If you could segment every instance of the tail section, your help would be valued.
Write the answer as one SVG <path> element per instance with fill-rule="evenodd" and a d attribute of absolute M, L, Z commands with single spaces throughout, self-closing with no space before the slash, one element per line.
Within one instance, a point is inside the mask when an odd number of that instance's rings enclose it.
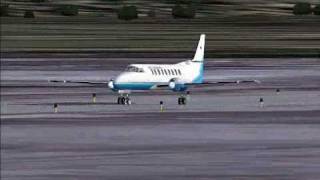
<path fill-rule="evenodd" d="M 200 38 L 195 55 L 193 59 L 192 60 L 194 68 L 195 72 L 196 70 L 196 75 L 192 82 L 195 83 L 201 83 L 203 82 L 203 78 L 204 64 L 203 65 L 204 58 L 205 40 L 205 34 L 201 34 Z"/>
<path fill-rule="evenodd" d="M 199 62 L 203 62 L 204 58 L 205 41 L 205 34 L 201 34 L 200 39 L 198 43 L 197 49 L 194 57 L 192 61 Z"/>

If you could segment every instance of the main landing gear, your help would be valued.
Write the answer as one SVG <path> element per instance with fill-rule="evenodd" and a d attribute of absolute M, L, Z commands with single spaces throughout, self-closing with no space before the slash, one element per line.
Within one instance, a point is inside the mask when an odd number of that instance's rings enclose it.
<path fill-rule="evenodd" d="M 178 99 L 178 104 L 181 105 L 186 105 L 188 100 L 188 97 L 190 93 L 188 90 L 185 96 L 185 94 L 180 95 L 180 97 Z"/>
<path fill-rule="evenodd" d="M 131 98 L 130 100 L 129 94 L 126 94 L 124 95 L 121 93 L 118 98 L 117 100 L 117 104 L 126 105 L 131 105 L 132 103 Z M 187 103 L 188 100 L 189 102 L 189 96 L 190 92 L 188 91 L 187 90 L 186 94 L 181 94 L 179 98 L 178 99 L 178 104 L 181 105 L 186 105 Z"/>
<path fill-rule="evenodd" d="M 178 98 L 178 104 L 181 105 L 186 105 L 187 101 L 186 97 L 182 96 Z"/>
<path fill-rule="evenodd" d="M 125 96 L 122 96 L 122 95 L 118 97 L 117 102 L 118 104 L 127 105 L 131 105 L 131 103 L 132 103 L 130 98 L 129 95 Z"/>

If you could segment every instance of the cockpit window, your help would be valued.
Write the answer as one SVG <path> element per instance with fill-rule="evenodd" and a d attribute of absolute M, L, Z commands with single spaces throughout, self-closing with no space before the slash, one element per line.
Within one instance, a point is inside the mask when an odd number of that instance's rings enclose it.
<path fill-rule="evenodd" d="M 143 68 L 139 68 L 134 66 L 129 66 L 124 70 L 127 72 L 144 72 Z"/>

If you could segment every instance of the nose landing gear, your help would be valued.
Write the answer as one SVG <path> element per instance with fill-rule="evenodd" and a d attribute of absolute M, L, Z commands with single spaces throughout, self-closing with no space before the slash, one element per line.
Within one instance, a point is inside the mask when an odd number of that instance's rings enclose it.
<path fill-rule="evenodd" d="M 117 104 L 127 105 L 131 105 L 132 103 L 130 98 L 129 95 L 125 96 L 121 96 L 123 95 L 119 96 L 117 100 Z"/>

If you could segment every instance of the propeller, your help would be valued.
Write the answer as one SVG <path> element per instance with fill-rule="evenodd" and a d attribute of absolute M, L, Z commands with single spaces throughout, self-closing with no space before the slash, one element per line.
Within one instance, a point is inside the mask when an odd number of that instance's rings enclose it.
<path fill-rule="evenodd" d="M 174 81 L 170 81 L 169 84 L 169 86 L 171 89 L 175 89 L 176 83 Z"/>
<path fill-rule="evenodd" d="M 111 89 L 114 89 L 114 80 L 112 78 L 108 83 L 108 87 Z"/>

